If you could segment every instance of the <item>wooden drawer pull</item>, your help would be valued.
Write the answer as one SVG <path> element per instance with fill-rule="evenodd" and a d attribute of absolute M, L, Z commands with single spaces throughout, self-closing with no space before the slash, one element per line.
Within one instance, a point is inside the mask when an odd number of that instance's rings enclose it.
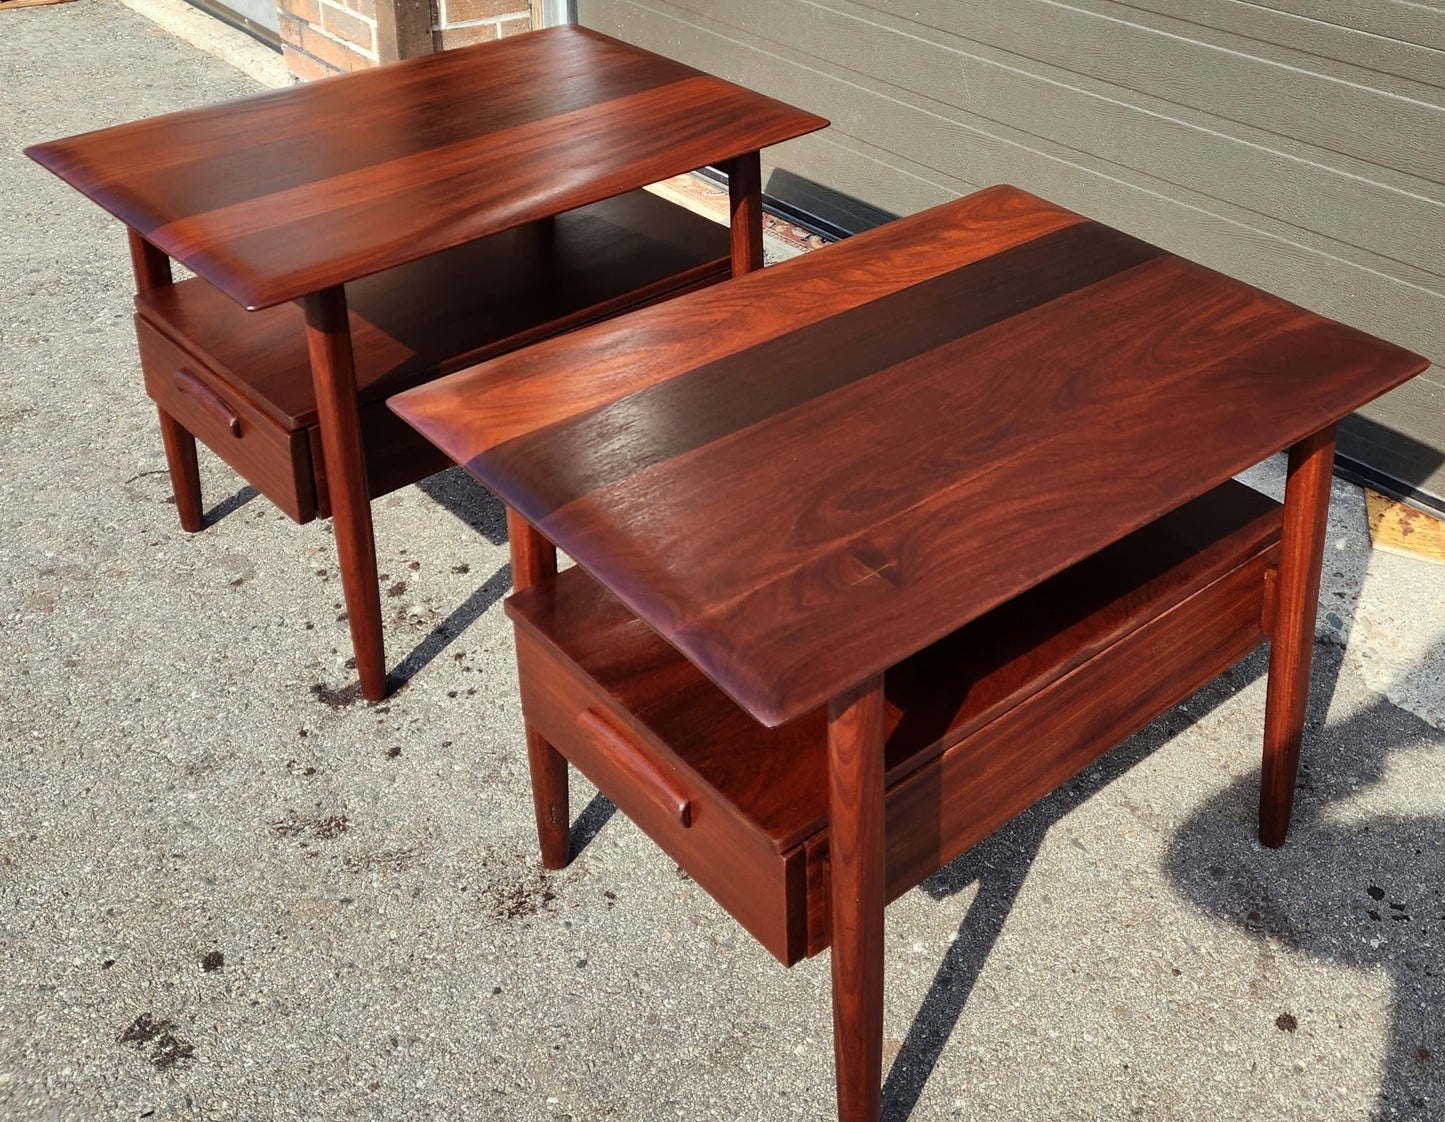
<path fill-rule="evenodd" d="M 225 403 L 198 378 L 191 372 L 183 368 L 178 368 L 173 373 L 173 380 L 177 389 L 193 397 L 202 408 L 225 426 L 233 436 L 239 438 L 242 434 L 240 418 L 227 407 Z"/>
<path fill-rule="evenodd" d="M 665 775 L 639 751 L 627 735 L 594 710 L 586 708 L 575 718 L 578 726 L 641 791 L 655 802 L 685 829 L 692 826 L 691 798 L 672 779 Z"/>

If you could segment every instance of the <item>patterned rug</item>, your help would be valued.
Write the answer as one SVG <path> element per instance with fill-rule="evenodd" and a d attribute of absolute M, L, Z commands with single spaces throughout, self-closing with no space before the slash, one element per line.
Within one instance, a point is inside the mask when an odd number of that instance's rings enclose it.
<path fill-rule="evenodd" d="M 648 190 L 705 217 L 724 224 L 729 220 L 727 189 L 692 174 L 685 174 L 651 185 Z M 763 221 L 766 260 L 770 263 L 806 252 L 829 243 L 829 239 L 809 232 L 798 226 L 765 211 Z"/>

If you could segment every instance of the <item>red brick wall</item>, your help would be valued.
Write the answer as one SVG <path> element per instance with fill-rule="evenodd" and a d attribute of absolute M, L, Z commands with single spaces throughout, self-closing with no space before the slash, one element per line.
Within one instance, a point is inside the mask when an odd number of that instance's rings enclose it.
<path fill-rule="evenodd" d="M 399 10 L 406 0 L 278 0 L 283 53 L 290 75 L 300 82 L 376 65 L 383 60 L 458 47 L 530 30 L 533 25 L 532 0 L 430 0 L 430 40 L 400 46 L 382 41 L 406 21 Z M 392 6 L 378 13 L 378 6 Z"/>
<path fill-rule="evenodd" d="M 437 50 L 468 45 L 530 30 L 532 26 L 532 15 L 528 0 L 435 0 L 435 10 L 438 17 L 434 23 L 433 39 Z"/>
<path fill-rule="evenodd" d="M 374 65 L 378 62 L 376 35 L 375 4 L 386 0 L 280 0 L 280 30 L 283 43 L 283 54 L 289 71 L 294 78 L 304 81 Z"/>

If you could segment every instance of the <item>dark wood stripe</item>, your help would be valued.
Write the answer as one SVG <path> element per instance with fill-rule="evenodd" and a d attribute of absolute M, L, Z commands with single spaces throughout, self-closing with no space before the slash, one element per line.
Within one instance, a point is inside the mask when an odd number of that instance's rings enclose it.
<path fill-rule="evenodd" d="M 535 524 L 573 500 L 968 335 L 1163 255 L 1162 250 L 1094 222 L 1068 227 L 739 352 L 606 405 L 520 436 L 476 457 L 467 467 L 506 487 L 507 494 L 527 497 L 523 514 Z"/>
<path fill-rule="evenodd" d="M 476 140 L 391 160 L 385 168 L 362 167 L 186 217 L 148 233 L 162 248 L 176 247 L 178 257 L 211 278 L 238 278 L 252 294 L 267 293 L 267 304 L 294 296 L 279 285 L 305 292 L 327 283 L 326 271 L 314 277 L 305 272 L 313 262 L 328 272 L 337 258 L 363 258 L 365 245 L 356 230 L 381 230 L 414 244 L 446 236 L 445 247 L 616 195 L 610 182 L 649 183 L 708 162 L 708 154 L 756 143 L 757 129 L 786 131 L 786 106 L 774 115 L 767 106 L 740 113 L 740 103 L 722 101 L 712 78 L 695 76 L 664 86 L 642 86 L 638 91 L 488 133 Z M 645 118 L 669 141 L 665 151 L 658 150 L 653 133 L 641 134 L 631 124 Z M 470 207 L 457 214 L 456 199 L 470 199 Z M 360 263 L 354 272 L 371 272 L 369 263 Z M 589 169 L 585 178 L 574 175 L 577 166 Z"/>
<path fill-rule="evenodd" d="M 132 176 L 127 188 L 139 199 L 163 199 L 166 211 L 189 213 L 185 199 L 204 200 L 206 213 L 450 146 L 532 124 L 606 102 L 618 100 L 697 76 L 687 67 L 659 65 L 659 60 L 578 48 L 554 82 L 542 83 L 520 81 L 477 98 L 474 77 L 464 72 L 436 75 L 409 95 L 393 91 L 389 106 L 379 104 L 371 114 L 362 106 L 324 111 L 317 120 L 332 121 L 341 115 L 366 125 L 352 128 L 281 130 L 282 136 L 270 143 L 247 147 L 245 159 L 233 162 L 224 181 L 216 177 L 213 152 L 199 151 L 194 161 L 153 168 Z M 441 111 L 442 102 L 476 103 L 476 112 L 468 114 Z M 585 72 L 587 81 L 578 81 L 571 71 Z M 354 94 L 353 88 L 342 88 L 335 94 Z M 185 126 L 180 121 L 172 128 L 181 133 Z M 426 112 L 432 102 L 439 106 L 436 112 Z"/>

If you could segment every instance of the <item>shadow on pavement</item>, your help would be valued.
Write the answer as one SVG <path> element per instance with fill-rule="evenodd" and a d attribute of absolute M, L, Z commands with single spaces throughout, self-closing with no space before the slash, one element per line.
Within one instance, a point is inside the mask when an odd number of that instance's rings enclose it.
<path fill-rule="evenodd" d="M 500 545 L 508 541 L 505 505 L 461 467 L 454 466 L 418 482 L 417 488 L 479 533 L 492 545 Z"/>
<path fill-rule="evenodd" d="M 392 689 L 404 686 L 482 615 L 506 596 L 511 588 L 511 567 L 504 564 L 441 622 L 388 674 Z M 505 505 L 458 467 L 453 467 L 421 481 L 417 485 L 422 492 L 450 511 L 494 546 L 507 542 Z"/>
<path fill-rule="evenodd" d="M 977 892 L 888 1073 L 883 1090 L 883 1122 L 903 1122 L 910 1117 L 956 1025 L 1049 830 L 1068 813 L 1267 672 L 1267 648 L 1254 653 L 1119 746 L 922 883 L 921 888 L 936 900 L 948 899 L 977 881 Z M 1254 837 L 1255 826 L 1251 822 L 1246 839 Z"/>
<path fill-rule="evenodd" d="M 1430 744 L 1445 749 L 1438 730 L 1382 699 L 1334 726 L 1324 726 L 1325 694 L 1321 680 L 1337 676 L 1343 652 L 1335 645 L 1316 644 L 1313 704 L 1307 719 L 1306 744 L 1289 838 L 1281 850 L 1261 849 L 1243 832 L 1253 819 L 1259 773 L 1240 779 L 1198 810 L 1172 841 L 1165 868 L 1184 896 L 1206 912 L 1234 924 L 1259 942 L 1272 941 L 1329 964 L 1388 972 L 1394 989 L 1389 1040 L 1380 1062 L 1382 1076 L 1373 1118 L 1430 1120 L 1445 1117 L 1445 925 L 1445 819 L 1437 815 L 1405 816 L 1352 814 L 1347 804 L 1365 788 L 1385 781 L 1394 751 Z"/>

